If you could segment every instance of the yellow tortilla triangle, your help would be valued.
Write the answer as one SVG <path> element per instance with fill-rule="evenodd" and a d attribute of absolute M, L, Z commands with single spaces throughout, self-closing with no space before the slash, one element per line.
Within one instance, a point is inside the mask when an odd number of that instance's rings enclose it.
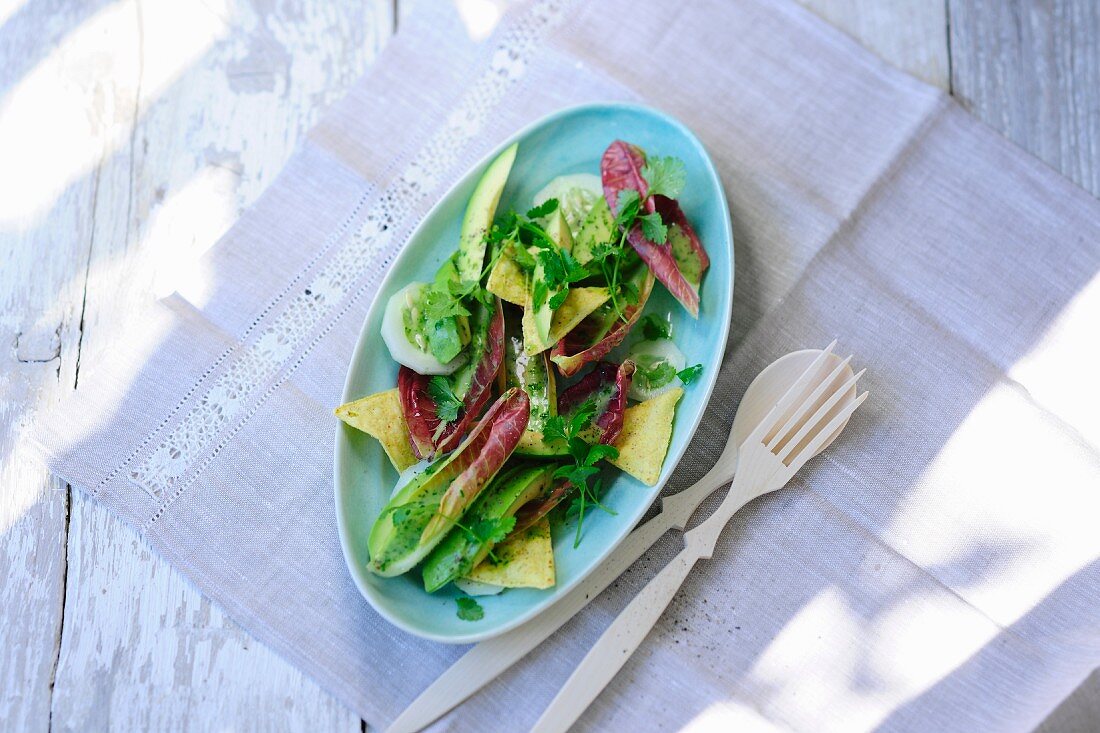
<path fill-rule="evenodd" d="M 678 387 L 658 396 L 625 409 L 623 429 L 613 445 L 620 451 L 618 457 L 608 462 L 648 485 L 655 485 L 659 478 L 671 437 L 676 405 L 685 391 Z"/>
<path fill-rule="evenodd" d="M 466 576 L 469 580 L 506 587 L 526 587 L 544 589 L 553 586 L 556 581 L 554 559 L 548 518 L 544 517 L 529 528 L 494 547 L 493 553 L 499 560 L 494 564 L 492 557 L 486 558 Z"/>
<path fill-rule="evenodd" d="M 527 297 L 526 276 L 513 257 L 509 248 L 502 252 L 491 270 L 486 285 L 488 291 L 505 301 L 522 307 L 525 303 Z"/>
<path fill-rule="evenodd" d="M 391 462 L 399 473 L 417 462 L 409 441 L 409 432 L 402 412 L 397 388 L 373 394 L 337 407 L 334 411 L 335 415 L 347 424 L 370 435 L 379 441 Z"/>

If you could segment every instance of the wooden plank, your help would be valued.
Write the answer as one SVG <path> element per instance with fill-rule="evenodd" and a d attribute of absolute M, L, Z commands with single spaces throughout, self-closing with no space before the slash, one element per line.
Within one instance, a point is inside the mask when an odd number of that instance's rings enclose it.
<path fill-rule="evenodd" d="M 849 35 L 888 62 L 935 86 L 947 90 L 949 83 L 949 67 L 945 10 L 944 3 L 927 0 L 799 0 L 797 1 Z"/>
<path fill-rule="evenodd" d="M 72 389 L 78 358 L 84 277 L 87 266 L 94 181 L 72 166 L 75 159 L 44 161 L 29 134 L 55 105 L 80 106 L 87 98 L 57 82 L 65 70 L 80 62 L 79 51 L 71 47 L 50 53 L 44 44 L 56 44 L 98 9 L 94 2 L 30 10 L 25 6 L 7 16 L 0 32 L 0 160 L 5 160 L 0 180 L 0 344 L 0 480 L 0 730 L 48 731 L 51 694 L 61 632 L 66 570 L 66 538 L 69 504 L 67 487 L 51 477 L 34 458 L 24 436 L 38 414 Z M 69 119 L 62 125 L 70 143 L 77 142 L 87 159 L 96 160 L 104 144 L 102 127 L 85 119 Z"/>
<path fill-rule="evenodd" d="M 0 604 L 0 729 L 47 730 L 53 725 L 79 729 L 361 729 L 359 718 L 225 618 L 130 530 L 102 508 L 76 493 L 70 513 L 67 492 L 30 461 L 20 433 L 40 407 L 53 402 L 98 363 L 95 354 L 110 346 L 122 314 L 150 300 L 164 273 L 207 248 L 273 178 L 320 111 L 365 69 L 393 28 L 393 2 L 309 2 L 277 7 L 136 0 L 83 3 L 28 3 L 11 12 L 0 29 L 0 110 L 0 151 L 10 195 L 0 207 L 0 327 L 10 346 L 0 356 Z M 21 151 L 15 144 L 39 139 L 60 149 Z"/>
<path fill-rule="evenodd" d="M 1100 4 L 1093 0 L 949 0 L 952 92 L 972 113 L 1095 195 L 1100 195 Z"/>

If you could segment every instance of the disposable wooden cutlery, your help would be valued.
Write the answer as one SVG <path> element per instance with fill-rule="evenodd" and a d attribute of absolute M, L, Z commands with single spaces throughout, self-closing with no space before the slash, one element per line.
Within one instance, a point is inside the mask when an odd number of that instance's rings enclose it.
<path fill-rule="evenodd" d="M 683 529 L 698 506 L 716 489 L 731 480 L 739 447 L 768 415 L 777 402 L 812 364 L 819 369 L 840 370 L 844 379 L 850 379 L 852 370 L 831 352 L 832 344 L 826 352 L 813 349 L 790 353 L 773 362 L 758 375 L 747 389 L 736 413 L 729 438 L 721 456 L 711 471 L 691 487 L 662 499 L 662 512 L 634 530 L 600 567 L 569 592 L 563 599 L 529 622 L 507 633 L 476 645 L 416 698 L 389 728 L 388 733 L 409 733 L 425 727 L 498 676 L 563 625 L 632 565 L 670 528 Z M 855 397 L 856 393 L 853 385 L 844 394 L 835 413 Z M 844 427 L 843 420 L 834 432 L 816 451 L 822 451 Z"/>
<path fill-rule="evenodd" d="M 625 663 L 663 613 L 695 564 L 710 557 L 723 528 L 740 508 L 757 497 L 783 487 L 806 462 L 832 440 L 868 393 L 847 397 L 863 371 L 845 378 L 850 357 L 829 370 L 825 365 L 832 347 L 822 352 L 757 425 L 736 452 L 736 462 L 726 457 L 733 452 L 727 447 L 715 468 L 731 476 L 736 465 L 736 474 L 724 501 L 710 517 L 684 535 L 685 548 L 638 594 L 597 641 L 532 729 L 538 733 L 566 731 Z"/>

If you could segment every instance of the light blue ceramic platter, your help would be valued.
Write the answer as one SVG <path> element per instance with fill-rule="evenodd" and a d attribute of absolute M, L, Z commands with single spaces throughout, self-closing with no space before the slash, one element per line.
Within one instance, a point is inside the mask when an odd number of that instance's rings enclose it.
<path fill-rule="evenodd" d="M 430 281 L 439 265 L 457 246 L 460 224 L 469 197 L 487 163 L 514 141 L 519 141 L 518 155 L 497 213 L 529 208 L 533 194 L 557 175 L 580 172 L 597 173 L 602 152 L 616 138 L 640 145 L 649 155 L 678 157 L 686 164 L 687 182 L 680 203 L 699 234 L 712 262 L 702 284 L 699 320 L 692 319 L 658 282 L 645 312 L 672 313 L 674 339 L 691 362 L 705 365 L 701 378 L 689 386 L 677 409 L 671 444 L 658 484 L 650 487 L 616 470 L 604 500 L 615 516 L 596 511 L 586 515 L 582 544 L 574 550 L 572 522 L 555 528 L 556 587 L 546 590 L 510 589 L 497 596 L 480 598 L 485 618 L 474 623 L 457 618 L 454 586 L 431 595 L 424 591 L 418 569 L 402 577 L 380 578 L 368 572 L 367 538 L 398 477 L 376 440 L 338 422 L 335 450 L 335 497 L 340 538 L 350 574 L 367 600 L 386 619 L 412 634 L 447 643 L 470 643 L 497 635 L 526 621 L 555 602 L 593 570 L 632 529 L 658 495 L 693 436 L 713 390 L 727 339 L 733 287 L 733 249 L 729 211 L 721 183 L 703 146 L 685 126 L 657 110 L 625 104 L 593 104 L 564 110 L 545 118 L 505 142 L 471 170 L 438 202 L 409 240 L 383 282 L 366 319 L 349 368 L 343 398 L 348 401 L 395 386 L 397 370 L 378 332 L 387 298 L 410 281 Z"/>

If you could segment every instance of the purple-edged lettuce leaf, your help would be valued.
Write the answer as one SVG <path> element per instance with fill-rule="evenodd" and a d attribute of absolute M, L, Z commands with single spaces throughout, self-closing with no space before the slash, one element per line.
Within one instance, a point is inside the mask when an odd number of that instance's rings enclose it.
<path fill-rule="evenodd" d="M 654 275 L 647 266 L 638 266 L 629 281 L 638 293 L 637 302 L 626 306 L 623 310 L 623 318 L 618 317 L 610 303 L 587 317 L 555 345 L 551 352 L 551 359 L 565 377 L 576 375 L 586 364 L 602 359 L 623 341 L 640 316 L 653 289 Z"/>
<path fill-rule="evenodd" d="M 629 360 L 619 364 L 600 362 L 579 381 L 561 392 L 558 399 L 558 413 L 567 417 L 588 400 L 593 400 L 596 408 L 593 423 L 599 442 L 606 445 L 612 444 L 618 437 L 622 429 L 631 379 L 636 365 Z"/>
<path fill-rule="evenodd" d="M 422 543 L 439 532 L 450 529 L 478 494 L 502 466 L 515 449 L 529 419 L 530 405 L 527 394 L 522 389 L 512 388 L 503 393 L 478 422 L 467 439 L 456 452 L 471 453 L 473 457 L 469 464 L 450 484 L 439 503 L 438 511 L 425 528 L 421 539 Z"/>
<path fill-rule="evenodd" d="M 603 154 L 600 164 L 601 179 L 606 201 L 614 214 L 618 214 L 618 204 L 621 193 L 626 190 L 633 190 L 637 192 L 647 213 L 654 212 L 654 203 L 646 198 L 648 185 L 642 174 L 646 159 L 644 151 L 637 146 L 617 139 L 610 144 Z"/>
<path fill-rule="evenodd" d="M 399 369 L 398 386 L 402 411 L 409 429 L 411 445 L 417 457 L 424 459 L 453 449 L 464 436 L 470 425 L 490 398 L 492 385 L 501 365 L 504 346 L 504 317 L 499 299 L 494 299 L 494 306 L 480 305 L 471 338 L 471 362 L 446 379 L 463 404 L 456 419 L 444 424 L 438 416 L 438 407 L 429 389 L 430 377 L 416 372 L 403 366 Z"/>

